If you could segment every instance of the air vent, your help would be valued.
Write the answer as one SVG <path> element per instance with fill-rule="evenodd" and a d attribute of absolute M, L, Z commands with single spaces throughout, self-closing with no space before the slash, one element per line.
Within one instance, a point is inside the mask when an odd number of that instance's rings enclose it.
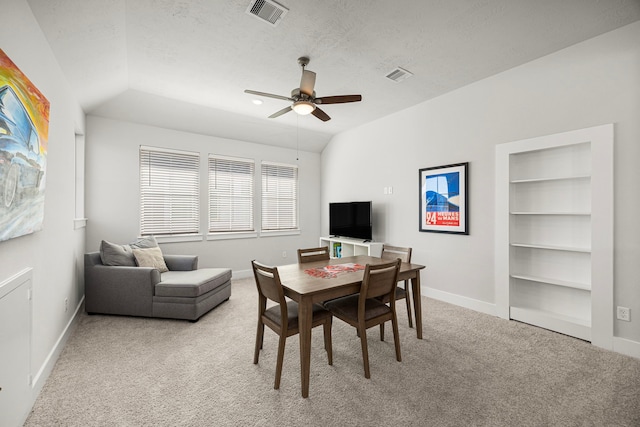
<path fill-rule="evenodd" d="M 414 75 L 412 73 L 402 68 L 398 67 L 386 75 L 386 77 L 395 82 L 400 82 Z"/>
<path fill-rule="evenodd" d="M 278 25 L 281 19 L 285 16 L 288 11 L 286 8 L 271 0 L 253 0 L 247 9 L 246 13 L 257 18 L 264 22 L 265 22 L 274 27 Z"/>

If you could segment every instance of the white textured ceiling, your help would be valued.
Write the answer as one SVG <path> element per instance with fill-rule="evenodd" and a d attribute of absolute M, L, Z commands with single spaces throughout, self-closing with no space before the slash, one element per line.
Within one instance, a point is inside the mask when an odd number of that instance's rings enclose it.
<path fill-rule="evenodd" d="M 290 11 L 275 28 L 245 13 L 251 0 L 27 0 L 85 112 L 181 130 L 293 148 L 299 142 L 301 149 L 319 152 L 334 134 L 403 109 L 640 19 L 640 0 L 280 0 Z M 257 97 L 243 93 L 245 88 L 288 96 L 299 84 L 301 71 L 296 59 L 305 54 L 312 59 L 307 69 L 317 72 L 316 91 L 318 96 L 362 94 L 363 102 L 322 106 L 333 119 L 325 123 L 312 116 L 298 116 L 292 112 L 272 120 L 266 117 L 287 105 L 286 101 L 266 98 L 260 107 L 250 102 Z M 415 75 L 401 83 L 392 82 L 384 76 L 399 65 Z"/>

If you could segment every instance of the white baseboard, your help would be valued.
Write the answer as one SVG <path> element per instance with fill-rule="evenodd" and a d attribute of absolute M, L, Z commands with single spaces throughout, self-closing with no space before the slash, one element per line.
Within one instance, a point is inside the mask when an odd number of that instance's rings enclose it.
<path fill-rule="evenodd" d="M 421 291 L 423 296 L 446 302 L 486 314 L 497 316 L 497 310 L 495 304 L 473 299 L 439 290 L 427 287 L 422 287 Z"/>
<path fill-rule="evenodd" d="M 78 314 L 84 302 L 84 296 L 83 296 L 76 308 L 74 314 L 68 322 L 61 334 L 42 365 L 35 376 L 34 374 L 32 385 L 32 401 L 30 406 L 32 407 L 36 400 L 46 381 L 53 369 L 57 360 L 60 355 L 77 324 Z"/>
<path fill-rule="evenodd" d="M 622 354 L 636 358 L 640 359 L 640 342 L 638 342 L 618 337 L 613 337 L 613 351 Z"/>
<path fill-rule="evenodd" d="M 243 279 L 253 277 L 253 273 L 251 269 L 247 269 L 249 270 L 232 271 L 232 278 L 237 279 Z"/>

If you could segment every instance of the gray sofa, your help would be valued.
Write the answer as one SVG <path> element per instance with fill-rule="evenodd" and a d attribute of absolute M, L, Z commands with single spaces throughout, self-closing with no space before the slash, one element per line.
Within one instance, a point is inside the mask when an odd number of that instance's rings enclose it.
<path fill-rule="evenodd" d="M 174 255 L 162 254 L 169 271 L 161 273 L 153 267 L 115 266 L 103 265 L 100 252 L 85 253 L 85 311 L 90 314 L 109 314 L 180 319 L 195 321 L 215 307 L 230 298 L 232 270 L 225 268 L 197 268 L 198 257 L 190 255 Z"/>

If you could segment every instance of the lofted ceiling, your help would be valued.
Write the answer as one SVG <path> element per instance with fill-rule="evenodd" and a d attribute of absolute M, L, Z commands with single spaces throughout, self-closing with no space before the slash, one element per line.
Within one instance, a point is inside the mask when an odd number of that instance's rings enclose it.
<path fill-rule="evenodd" d="M 422 102 L 640 19 L 640 0 L 322 0 L 279 0 L 289 11 L 275 27 L 245 12 L 253 0 L 27 0 L 85 113 L 246 141 L 320 152 L 333 135 Z M 301 71 L 296 58 L 305 55 L 311 59 L 307 69 L 318 73 L 315 88 L 318 96 L 362 94 L 362 102 L 321 106 L 333 118 L 327 122 L 290 112 L 273 120 L 266 117 L 288 105 L 286 101 L 264 97 L 262 106 L 251 103 L 258 97 L 243 92 L 248 89 L 288 96 L 299 86 Z M 398 83 L 384 77 L 399 66 L 414 74 L 408 79 Z"/>

